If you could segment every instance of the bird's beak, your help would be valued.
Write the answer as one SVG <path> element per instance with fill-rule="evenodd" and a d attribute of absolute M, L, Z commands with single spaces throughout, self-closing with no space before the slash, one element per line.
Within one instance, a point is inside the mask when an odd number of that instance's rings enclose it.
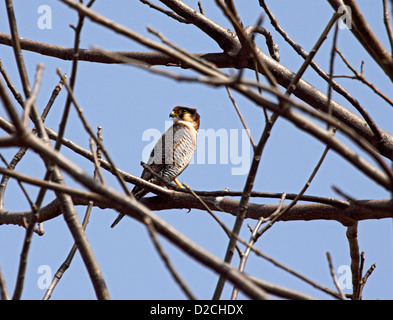
<path fill-rule="evenodd" d="M 176 115 L 174 111 L 172 111 L 169 115 L 169 117 L 173 117 L 172 118 L 176 117 Z"/>

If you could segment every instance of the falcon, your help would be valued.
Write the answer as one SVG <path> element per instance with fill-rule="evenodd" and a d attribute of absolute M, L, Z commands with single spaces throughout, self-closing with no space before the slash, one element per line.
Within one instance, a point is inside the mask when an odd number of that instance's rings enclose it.
<path fill-rule="evenodd" d="M 196 109 L 180 106 L 176 106 L 169 116 L 173 118 L 174 123 L 160 138 L 157 142 L 150 155 L 147 165 L 152 171 L 163 178 L 168 181 L 174 181 L 178 186 L 182 188 L 181 184 L 178 182 L 177 177 L 186 169 L 193 157 L 196 146 L 196 140 L 201 118 Z M 148 181 L 163 186 L 162 180 L 153 175 L 150 171 L 145 168 L 142 173 L 141 178 Z M 149 191 L 136 185 L 132 191 L 134 197 L 138 200 L 145 196 Z M 111 226 L 112 228 L 124 217 L 125 213 L 120 213 Z"/>

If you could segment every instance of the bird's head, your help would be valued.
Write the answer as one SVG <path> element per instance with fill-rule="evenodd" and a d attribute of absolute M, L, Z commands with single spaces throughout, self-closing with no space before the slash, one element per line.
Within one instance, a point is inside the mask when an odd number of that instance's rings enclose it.
<path fill-rule="evenodd" d="M 200 122 L 200 115 L 198 114 L 196 109 L 180 106 L 176 106 L 170 114 L 169 116 L 173 118 L 173 120 L 175 123 L 179 121 L 189 122 L 192 124 L 196 131 L 198 131 Z"/>

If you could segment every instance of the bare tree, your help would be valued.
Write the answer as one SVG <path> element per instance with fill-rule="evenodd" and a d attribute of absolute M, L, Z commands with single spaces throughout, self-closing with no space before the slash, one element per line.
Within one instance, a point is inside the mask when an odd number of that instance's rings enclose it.
<path fill-rule="evenodd" d="M 362 62 L 360 70 L 340 46 L 338 39 L 343 29 L 352 34 L 351 39 L 363 47 L 366 57 L 374 62 L 373 68 L 382 72 L 384 81 L 390 85 L 393 79 L 393 34 L 390 22 L 391 8 L 386 0 L 382 0 L 383 10 L 380 14 L 390 46 L 387 50 L 371 27 L 355 0 L 328 0 L 331 12 L 311 50 L 307 52 L 280 23 L 268 5 L 268 1 L 259 0 L 260 20 L 247 27 L 240 12 L 242 1 L 218 0 L 214 3 L 231 27 L 225 27 L 210 18 L 204 2 L 200 1 L 192 6 L 181 0 L 139 1 L 154 11 L 177 23 L 179 30 L 190 26 L 199 30 L 220 48 L 220 52 L 193 53 L 173 42 L 158 30 L 148 27 L 149 36 L 138 33 L 94 11 L 95 1 L 60 0 L 64 10 L 78 14 L 73 46 L 65 47 L 21 37 L 19 33 L 12 0 L 5 0 L 10 33 L 0 33 L 0 45 L 12 48 L 23 92 L 19 92 L 8 72 L 10 66 L 1 64 L 0 94 L 4 116 L 0 116 L 0 148 L 19 148 L 11 159 L 2 156 L 0 195 L 0 223 L 4 229 L 9 225 L 18 225 L 26 230 L 19 263 L 15 289 L 10 295 L 0 272 L 0 289 L 2 299 L 21 299 L 31 242 L 35 233 L 43 235 L 43 222 L 63 217 L 75 243 L 68 256 L 58 270 L 44 297 L 49 299 L 58 282 L 73 260 L 75 252 L 79 250 L 98 299 L 110 299 L 110 294 L 104 276 L 85 231 L 92 208 L 110 209 L 121 212 L 145 225 L 156 249 L 177 284 L 189 299 L 199 299 L 177 270 L 161 239 L 165 238 L 182 251 L 218 275 L 212 299 L 221 299 L 225 283 L 233 284 L 232 299 L 236 299 L 239 290 L 251 299 L 269 299 L 275 296 L 290 299 L 314 299 L 310 295 L 268 282 L 246 272 L 245 266 L 251 252 L 336 299 L 362 299 L 363 288 L 375 265 L 364 272 L 364 253 L 360 251 L 358 241 L 358 222 L 364 220 L 388 219 L 393 216 L 393 199 L 355 199 L 345 190 L 335 189 L 337 197 L 308 195 L 307 191 L 329 153 L 334 152 L 356 171 L 390 194 L 393 189 L 393 135 L 381 128 L 373 118 L 370 106 L 364 106 L 345 86 L 348 78 L 361 83 L 386 111 L 387 118 L 393 103 L 392 98 L 368 78 Z M 100 128 L 96 133 L 82 108 L 83 93 L 77 90 L 77 71 L 82 61 L 93 62 L 98 69 L 102 64 L 128 64 L 151 75 L 155 74 L 184 83 L 223 88 L 245 129 L 249 129 L 237 100 L 238 96 L 263 112 L 259 137 L 247 130 L 253 155 L 243 190 L 196 191 L 184 183 L 184 190 L 174 185 L 169 189 L 152 184 L 118 167 L 119 159 L 110 155 Z M 325 287 L 270 257 L 256 247 L 259 239 L 278 221 L 305 221 L 326 220 L 336 221 L 345 227 L 350 252 L 352 279 L 352 294 L 344 294 L 340 287 L 330 253 L 328 259 L 335 290 Z M 272 130 L 279 119 L 284 119 L 298 130 L 316 139 L 325 148 L 314 168 L 309 168 L 309 177 L 296 193 L 263 192 L 254 188 L 265 150 L 269 144 Z M 155 212 L 181 208 L 205 210 L 220 224 L 228 239 L 224 258 L 213 255 L 167 222 Z M 58 68 L 58 82 L 46 106 L 36 104 L 43 75 L 43 65 L 38 65 L 34 80 L 28 77 L 24 52 L 34 52 L 52 59 L 72 61 L 71 73 L 67 76 Z M 98 48 L 80 48 L 85 23 L 99 25 L 145 47 L 145 51 L 117 51 Z M 29 205 L 24 212 L 7 210 L 6 190 L 10 179 L 17 180 Z M 90 150 L 67 138 L 66 129 L 73 107 L 81 121 Z M 293 49 L 293 55 L 302 57 L 301 67 L 293 72 L 280 63 L 280 52 L 273 33 Z M 56 131 L 47 127 L 45 121 L 60 92 L 67 96 Z M 18 164 L 33 154 L 39 155 L 44 178 L 18 170 Z M 136 201 L 130 192 L 129 184 L 146 187 L 154 196 Z M 330 48 L 325 70 L 315 61 L 322 46 Z M 233 225 L 228 226 L 216 215 L 216 211 L 234 216 Z M 246 241 L 240 234 L 246 228 L 245 220 L 256 221 Z M 318 77 L 314 84 L 304 80 L 306 71 L 312 70 Z M 87 208 L 83 223 L 79 219 L 76 206 Z M 94 166 L 94 175 L 82 168 L 86 160 Z M 347 73 L 339 74 L 334 70 L 339 63 L 346 67 Z M 252 199 L 275 199 L 273 204 L 261 204 Z M 76 187 L 67 183 L 64 174 L 85 188 Z M 26 185 L 36 186 L 38 191 L 35 199 Z M 47 193 L 54 194 L 53 200 L 44 201 Z M 239 256 L 239 267 L 232 261 L 235 254 Z"/>

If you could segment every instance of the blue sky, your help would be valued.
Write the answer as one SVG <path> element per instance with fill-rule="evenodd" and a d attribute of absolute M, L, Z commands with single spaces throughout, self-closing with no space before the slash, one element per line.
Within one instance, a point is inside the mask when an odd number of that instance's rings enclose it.
<path fill-rule="evenodd" d="M 150 142 L 143 139 L 145 132 L 164 132 L 169 113 L 175 105 L 182 105 L 197 108 L 201 116 L 201 130 L 220 130 L 237 132 L 240 140 L 242 125 L 224 89 L 174 81 L 130 66 L 79 62 L 75 93 L 92 128 L 102 125 L 104 143 L 118 167 L 136 175 L 141 173 L 142 152 Z M 114 229 L 108 228 L 118 213 L 94 208 L 86 233 L 103 272 L 112 299 L 185 299 L 184 295 L 172 279 L 155 250 L 144 226 L 127 217 Z M 335 267 L 351 265 L 345 227 L 336 222 L 313 221 L 309 222 L 278 222 L 258 241 L 257 247 L 272 257 L 325 286 L 334 289 L 326 258 L 327 250 L 331 253 Z M 259 191 L 299 193 L 323 152 L 325 146 L 284 119 L 278 119 L 262 157 L 254 189 Z M 214 42 L 193 26 L 179 23 L 137 1 L 97 1 L 92 9 L 135 31 L 154 39 L 146 30 L 147 25 L 161 32 L 173 42 L 192 52 L 219 52 L 220 48 Z M 74 32 L 68 25 L 77 23 L 76 13 L 58 1 L 20 1 L 14 3 L 20 37 L 72 48 Z M 359 247 L 366 255 L 365 269 L 375 262 L 377 267 L 366 285 L 364 299 L 392 299 L 393 227 L 390 219 L 359 222 Z M 34 236 L 30 252 L 23 295 L 23 299 L 41 299 L 46 291 L 39 287 L 41 266 L 47 266 L 54 273 L 66 257 L 73 242 L 64 220 L 59 217 L 44 223 L 45 236 Z M 326 1 L 301 0 L 266 1 L 283 28 L 307 51 L 311 49 L 332 15 L 332 10 Z M 306 194 L 330 197 L 339 197 L 331 188 L 334 184 L 355 198 L 372 199 L 388 198 L 389 194 L 332 151 L 330 152 Z M 224 257 L 228 239 L 216 222 L 205 211 L 171 210 L 156 213 L 201 246 L 220 257 Z M 226 165 L 217 157 L 216 163 L 192 163 L 179 179 L 196 190 L 243 190 L 247 175 L 231 175 L 234 164 L 229 157 Z M 161 236 L 161 241 L 178 271 L 199 299 L 211 299 L 218 276 L 184 254 Z M 2 225 L 0 229 L 0 267 L 5 277 L 9 292 L 13 292 L 25 230 L 19 227 Z M 95 299 L 95 294 L 80 256 L 76 254 L 74 260 L 52 295 L 52 299 Z M 337 45 L 358 69 L 363 59 L 366 77 L 385 93 L 391 93 L 391 84 L 354 38 L 349 30 L 340 30 Z M 70 75 L 72 63 L 24 51 L 24 56 L 31 83 L 34 78 L 37 63 L 43 63 L 45 67 L 42 86 L 36 104 L 42 109 L 58 81 L 57 68 Z M 252 254 L 245 271 L 263 279 L 324 299 L 330 297 Z M 147 50 L 134 42 L 87 20 L 83 28 L 81 47 L 88 48 L 93 45 L 110 50 Z M 379 126 L 391 133 L 393 109 L 360 83 L 345 79 L 340 81 L 366 108 Z M 235 98 L 256 141 L 265 123 L 261 109 L 234 92 Z M 382 19 L 382 3 L 360 0 L 359 4 L 367 19 L 385 47 L 389 46 Z M 296 72 L 303 61 L 274 31 L 266 19 L 264 24 L 272 33 L 280 49 L 281 63 Z M 66 131 L 66 137 L 88 149 L 88 136 L 73 110 Z M 251 1 L 236 1 L 244 25 L 254 24 L 262 12 L 257 0 Z M 11 211 L 28 210 L 28 205 L 15 183 L 10 181 L 6 196 L 6 209 Z M 15 86 L 22 92 L 12 49 L 1 45 L 0 57 Z M 16 167 L 20 171 L 42 178 L 44 174 L 41 160 L 32 152 Z M 47 120 L 46 125 L 57 130 L 67 94 L 63 88 Z M 220 24 L 231 27 L 213 1 L 202 1 L 205 13 Z M 40 15 L 37 11 L 41 5 L 49 5 L 52 13 L 52 29 L 40 29 L 37 23 Z M 327 72 L 332 41 L 331 34 L 314 59 Z M 327 85 L 310 68 L 305 75 L 305 79 L 326 93 Z M 63 152 L 88 172 L 94 171 L 92 164 L 79 158 L 63 147 Z M 0 32 L 10 33 L 4 5 L 0 4 Z M 224 213 L 216 213 L 230 229 L 235 219 Z M 247 224 L 255 225 L 256 221 L 246 220 L 241 234 L 244 239 L 250 238 Z M 335 71 L 340 74 L 349 72 L 337 57 Z M 233 287 L 226 285 L 222 298 L 229 298 Z M 16 149 L 0 150 L 10 160 Z M 251 199 L 259 203 L 279 203 L 273 199 Z M 333 98 L 352 110 L 348 103 L 335 94 Z M 108 175 L 108 183 L 120 190 L 114 179 Z M 28 187 L 33 199 L 39 189 Z M 67 182 L 72 186 L 79 186 L 67 176 Z M 197 9 L 196 1 L 184 1 Z M 259 37 L 258 44 L 264 49 L 264 41 Z M 54 197 L 49 192 L 45 204 Z M 85 208 L 77 208 L 82 218 Z M 233 265 L 237 266 L 239 260 L 235 257 Z M 176 72 L 190 72 L 171 68 Z M 1 107 L 0 116 L 6 116 Z"/>

